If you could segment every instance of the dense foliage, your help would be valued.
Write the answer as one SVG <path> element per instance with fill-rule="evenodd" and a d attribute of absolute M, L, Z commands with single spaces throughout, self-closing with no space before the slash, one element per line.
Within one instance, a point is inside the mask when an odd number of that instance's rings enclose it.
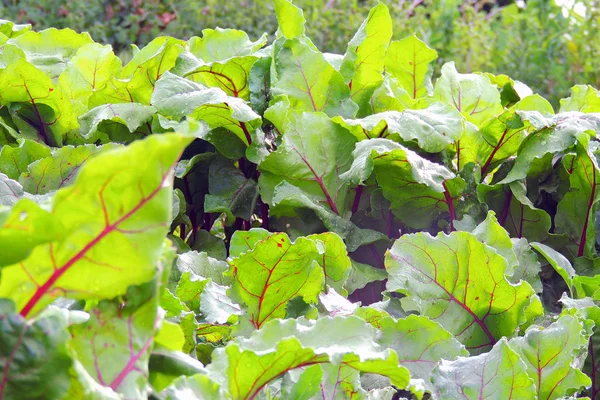
<path fill-rule="evenodd" d="M 393 39 L 398 40 L 415 33 L 439 53 L 439 57 L 434 63 L 435 76 L 439 74 L 440 67 L 447 61 L 454 61 L 461 72 L 483 71 L 502 73 L 525 82 L 557 107 L 559 99 L 567 96 L 572 85 L 584 83 L 600 86 L 598 55 L 600 48 L 600 7 L 596 0 L 529 0 L 525 1 L 503 0 L 397 0 L 387 2 L 394 25 Z M 232 1 L 210 0 L 144 0 L 121 1 L 111 0 L 68 1 L 62 0 L 2 0 L 0 4 L 0 16 L 21 23 L 32 23 L 36 29 L 60 27 L 89 32 L 96 41 L 111 44 L 118 55 L 128 60 L 130 43 L 144 46 L 160 33 L 186 39 L 199 34 L 206 28 L 234 28 L 246 31 L 250 37 L 259 37 L 266 31 L 272 40 L 278 25 L 271 0 L 238 0 Z M 378 0 L 297 0 L 297 4 L 303 8 L 308 22 L 307 34 L 321 51 L 343 53 L 356 28 Z"/>
<path fill-rule="evenodd" d="M 321 52 L 306 35 L 304 13 L 288 0 L 273 1 L 280 26 L 271 44 L 265 35 L 253 41 L 241 30 L 208 29 L 187 41 L 161 36 L 137 50 L 126 65 L 106 46 L 93 42 L 88 34 L 52 29 L 36 32 L 9 22 L 0 23 L 0 399 L 259 399 L 391 399 L 404 398 L 465 399 L 562 399 L 583 395 L 598 398 L 600 283 L 598 220 L 600 96 L 591 86 L 575 86 L 556 112 L 547 100 L 505 75 L 459 73 L 452 61 L 443 65 L 439 79 L 430 80 L 437 53 L 414 35 L 392 42 L 392 19 L 385 4 L 374 6 L 342 55 Z"/>

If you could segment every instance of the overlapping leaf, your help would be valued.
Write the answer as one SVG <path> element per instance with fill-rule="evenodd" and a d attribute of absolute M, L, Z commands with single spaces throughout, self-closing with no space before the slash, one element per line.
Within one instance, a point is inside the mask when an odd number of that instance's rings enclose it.
<path fill-rule="evenodd" d="M 57 192 L 54 198 L 52 215 L 62 223 L 65 233 L 63 240 L 36 247 L 28 258 L 20 263 L 3 268 L 0 295 L 14 300 L 20 313 L 24 316 L 35 314 L 57 297 L 64 296 L 79 298 L 110 298 L 124 293 L 128 285 L 148 281 L 154 274 L 154 264 L 160 254 L 160 247 L 170 216 L 172 196 L 169 189 L 174 164 L 190 139 L 177 135 L 159 135 L 136 143 L 126 148 L 106 152 L 90 160 L 80 171 L 74 184 Z M 129 168 L 134 159 L 138 168 Z M 103 279 L 98 278 L 100 271 L 104 271 Z"/>
<path fill-rule="evenodd" d="M 505 279 L 507 261 L 493 249 L 478 241 L 474 235 L 464 232 L 454 232 L 449 235 L 441 233 L 436 237 L 423 233 L 405 235 L 396 242 L 386 257 L 386 268 L 390 275 L 387 285 L 388 290 L 397 291 L 406 295 L 402 302 L 404 309 L 418 311 L 438 322 L 470 350 L 477 353 L 490 348 L 503 336 L 512 336 L 520 325 L 526 322 L 529 317 L 542 314 L 541 304 L 530 285 L 524 281 L 515 286 Z"/>

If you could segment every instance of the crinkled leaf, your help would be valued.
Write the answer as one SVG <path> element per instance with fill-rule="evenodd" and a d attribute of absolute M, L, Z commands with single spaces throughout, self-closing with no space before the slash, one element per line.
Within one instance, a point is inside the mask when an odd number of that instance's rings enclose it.
<path fill-rule="evenodd" d="M 52 79 L 58 78 L 63 71 L 75 55 L 78 49 L 93 42 L 88 32 L 78 33 L 70 29 L 60 29 L 50 28 L 39 32 L 29 31 L 15 38 L 8 41 L 6 45 L 13 45 L 19 48 L 25 54 L 27 61 L 42 71 Z"/>
<path fill-rule="evenodd" d="M 351 317 L 345 318 L 341 317 L 331 318 L 327 317 L 316 321 L 300 320 L 273 321 L 265 325 L 248 339 L 240 339 L 229 343 L 225 349 L 216 349 L 212 364 L 208 367 L 210 375 L 217 375 L 220 380 L 225 369 L 229 380 L 230 395 L 235 399 L 254 398 L 263 387 L 273 380 L 294 369 L 313 364 L 343 364 L 348 367 L 359 371 L 379 374 L 389 377 L 396 387 L 403 388 L 408 384 L 409 376 L 407 369 L 398 365 L 397 355 L 391 351 L 381 351 L 375 340 L 375 330 L 359 318 Z M 251 364 L 256 368 L 245 368 Z"/>
<path fill-rule="evenodd" d="M 197 120 L 205 121 L 211 129 L 223 127 L 233 132 L 246 144 L 250 142 L 250 132 L 260 125 L 260 117 L 241 99 L 229 96 L 222 90 L 218 88 L 208 88 L 192 81 L 166 72 L 157 82 L 152 98 L 152 103 L 161 114 L 176 118 L 181 118 L 185 116 L 190 116 Z"/>
<path fill-rule="evenodd" d="M 374 92 L 370 100 L 370 104 L 373 114 L 381 113 L 387 111 L 403 111 L 411 106 L 414 101 L 405 89 L 400 85 L 396 79 L 386 76 L 383 82 Z"/>
<path fill-rule="evenodd" d="M 220 285 L 225 285 L 230 283 L 230 279 L 223 274 L 228 270 L 228 266 L 226 262 L 215 259 L 211 257 L 205 252 L 191 251 L 178 255 L 176 262 L 176 267 L 180 274 L 187 272 L 191 272 L 201 277 L 208 279 Z"/>
<path fill-rule="evenodd" d="M 433 388 L 429 380 L 431 373 L 436 365 L 442 360 L 453 360 L 460 356 L 467 356 L 468 354 L 463 345 L 457 340 L 438 323 L 424 316 L 411 315 L 405 318 L 396 321 L 389 317 L 382 319 L 379 323 L 380 334 L 377 341 L 382 347 L 394 349 L 398 355 L 400 363 L 410 371 L 411 379 L 421 381 L 412 383 L 423 385 L 427 391 L 432 392 Z"/>
<path fill-rule="evenodd" d="M 591 86 L 587 85 L 575 85 L 571 90 L 571 97 L 560 100 L 560 112 L 576 111 L 585 113 L 592 112 L 600 112 L 600 97 L 597 90 Z"/>
<path fill-rule="evenodd" d="M 151 120 L 156 111 L 156 107 L 133 103 L 122 103 L 101 105 L 92 109 L 88 112 L 80 116 L 79 120 L 81 125 L 80 129 L 82 136 L 88 139 L 97 137 L 97 132 L 104 133 L 99 125 L 105 121 L 112 121 L 126 126 L 130 133 L 132 133 L 143 124 Z M 137 137 L 132 135 L 132 139 Z"/>
<path fill-rule="evenodd" d="M 441 233 L 434 237 L 426 233 L 405 235 L 396 241 L 390 252 L 386 256 L 386 268 L 390 275 L 387 285 L 388 290 L 397 291 L 406 295 L 401 301 L 404 309 L 418 311 L 438 322 L 470 350 L 478 353 L 490 348 L 503 336 L 512 336 L 520 325 L 526 322 L 529 317 L 542 314 L 541 304 L 530 285 L 524 281 L 515 286 L 505 279 L 507 261 L 490 247 L 478 241 L 474 235 L 466 232 L 454 232 L 449 235 Z"/>
<path fill-rule="evenodd" d="M 510 183 L 527 177 L 530 168 L 533 162 L 543 157 L 547 154 L 562 152 L 574 145 L 579 136 L 588 134 L 588 132 L 600 130 L 600 117 L 593 114 L 583 114 L 576 112 L 561 113 L 555 116 L 546 116 L 537 111 L 520 111 L 519 116 L 530 124 L 535 130 L 526 137 L 521 144 L 514 165 L 509 173 L 500 183 Z"/>
<path fill-rule="evenodd" d="M 525 364 L 515 352 L 508 345 L 506 339 L 502 339 L 487 353 L 472 357 L 461 357 L 454 361 L 443 360 L 434 370 L 431 377 L 437 397 L 441 399 L 456 399 L 456 400 L 493 398 L 502 399 L 514 399 L 532 400 L 537 399 L 534 381 L 528 376 Z"/>
<path fill-rule="evenodd" d="M 193 37 L 188 40 L 189 51 L 197 57 L 206 63 L 225 60 L 236 57 L 240 57 L 252 55 L 266 44 L 267 40 L 266 33 L 253 43 L 245 32 L 240 30 L 216 28 L 217 29 L 202 29 L 202 37 Z"/>
<path fill-rule="evenodd" d="M 334 118 L 335 122 L 339 123 L 355 135 L 358 140 L 377 138 L 386 138 L 397 141 L 411 142 L 415 141 L 423 151 L 434 153 L 441 151 L 456 140 L 460 139 L 463 129 L 463 117 L 452 107 L 443 103 L 435 102 L 427 108 L 418 110 L 388 111 L 373 115 L 357 120 L 344 119 L 339 117 Z"/>
<path fill-rule="evenodd" d="M 579 357 L 587 351 L 588 340 L 592 332 L 588 323 L 583 323 L 575 317 L 566 314 L 546 328 L 535 326 L 528 328 L 523 337 L 518 337 L 510 340 L 509 345 L 521 358 L 527 366 L 527 372 L 536 385 L 537 398 L 547 400 L 557 399 L 563 396 L 572 394 L 582 388 L 591 384 L 591 380 L 580 370 L 581 364 Z"/>
<path fill-rule="evenodd" d="M 241 315 L 242 313 L 240 306 L 234 303 L 226 294 L 227 288 L 226 286 L 219 285 L 213 282 L 209 282 L 204 288 L 200 296 L 200 311 L 205 318 L 209 323 L 226 324 L 232 315 Z"/>

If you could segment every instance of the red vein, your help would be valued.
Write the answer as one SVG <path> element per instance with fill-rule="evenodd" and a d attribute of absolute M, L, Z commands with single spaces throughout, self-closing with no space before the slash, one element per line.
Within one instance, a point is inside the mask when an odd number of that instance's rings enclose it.
<path fill-rule="evenodd" d="M 586 216 L 580 239 L 578 251 L 578 257 L 584 256 L 585 247 L 587 240 L 587 231 L 590 215 L 591 210 L 593 206 L 596 189 L 596 170 L 594 164 L 590 158 L 592 166 L 592 176 L 593 182 L 591 182 L 591 192 L 589 200 L 587 207 Z M 589 155 L 586 156 L 589 158 Z"/>
<path fill-rule="evenodd" d="M 164 183 L 171 173 L 165 174 L 157 188 L 151 192 L 148 196 L 141 199 L 139 203 L 123 216 L 113 223 L 108 225 L 93 239 L 89 242 L 77 253 L 72 257 L 61 267 L 56 269 L 47 281 L 43 285 L 39 287 L 21 311 L 20 313 L 23 317 L 27 316 L 41 299 L 52 287 L 61 276 L 66 272 L 76 263 L 84 258 L 88 252 L 102 240 L 111 233 L 116 230 L 119 225 L 128 219 L 143 207 L 149 201 L 158 194 L 163 187 Z"/>
<path fill-rule="evenodd" d="M 4 394 L 4 390 L 8 382 L 9 378 L 9 373 L 12 362 L 23 340 L 26 331 L 28 327 L 27 325 L 24 325 L 21 333 L 17 340 L 15 346 L 8 357 L 5 362 L 5 367 L 4 367 L 2 380 L 0 384 L 0 399 L 2 399 Z"/>

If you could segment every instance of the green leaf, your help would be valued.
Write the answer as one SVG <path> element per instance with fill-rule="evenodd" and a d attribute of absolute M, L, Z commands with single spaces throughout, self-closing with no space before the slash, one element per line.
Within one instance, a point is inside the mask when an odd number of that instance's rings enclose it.
<path fill-rule="evenodd" d="M 20 106 L 13 109 L 13 117 L 17 117 L 22 125 L 21 130 L 24 137 L 45 143 L 51 146 L 60 146 L 70 132 L 76 130 L 78 126 L 76 115 L 72 105 L 63 92 L 52 83 L 51 79 L 38 69 L 23 59 L 20 59 L 9 64 L 5 69 L 0 72 L 0 101 L 1 105 L 16 104 Z M 31 133 L 23 134 L 26 125 Z"/>
<path fill-rule="evenodd" d="M 537 294 L 542 292 L 542 284 L 539 275 L 541 271 L 541 265 L 536 254 L 532 249 L 533 246 L 528 243 L 526 239 L 520 238 L 521 239 L 512 238 L 511 241 L 518 260 L 518 264 L 515 268 L 512 274 L 508 278 L 509 282 L 516 284 L 521 280 L 528 282 Z"/>
<path fill-rule="evenodd" d="M 571 90 L 571 97 L 560 100 L 560 113 L 571 111 L 575 111 L 587 113 L 590 112 L 600 112 L 600 97 L 597 90 L 591 86 L 587 85 L 575 85 Z"/>
<path fill-rule="evenodd" d="M 323 246 L 324 248 L 319 255 L 317 260 L 323 271 L 325 279 L 325 283 L 329 286 L 333 287 L 338 293 L 345 294 L 344 287 L 350 273 L 352 264 L 347 252 L 346 247 L 341 237 L 334 233 L 330 232 L 310 235 L 305 238 L 314 240 L 318 246 Z"/>
<path fill-rule="evenodd" d="M 541 254 L 561 277 L 571 292 L 573 285 L 573 279 L 576 273 L 568 259 L 552 248 L 541 243 L 532 242 L 531 247 Z"/>
<path fill-rule="evenodd" d="M 344 173 L 340 177 L 352 184 L 361 184 L 371 176 L 374 170 L 379 186 L 383 189 L 383 194 L 391 203 L 391 209 L 398 218 L 411 227 L 420 228 L 428 227 L 440 214 L 454 210 L 454 199 L 459 197 L 465 185 L 463 180 L 441 165 L 433 163 L 401 145 L 386 139 L 372 139 L 357 143 L 354 153 L 354 161 L 348 172 Z"/>
<path fill-rule="evenodd" d="M 15 204 L 24 194 L 22 186 L 16 181 L 7 177 L 5 174 L 0 173 L 0 205 L 5 206 L 11 206 Z"/>
<path fill-rule="evenodd" d="M 596 241 L 595 216 L 600 195 L 598 188 L 600 181 L 600 170 L 595 156 L 587 145 L 580 144 L 576 146 L 577 154 L 569 154 L 563 158 L 563 166 L 568 174 L 569 184 L 569 190 L 559 202 L 555 218 L 555 232 L 559 234 L 565 234 L 571 239 L 573 248 L 572 253 L 578 256 L 594 257 L 596 253 L 595 245 Z"/>
<path fill-rule="evenodd" d="M 406 294 L 401 300 L 403 308 L 408 311 L 417 311 L 439 323 L 465 345 L 470 351 L 479 353 L 490 348 L 503 336 L 512 336 L 520 326 L 533 316 L 542 314 L 541 304 L 530 285 L 524 281 L 515 286 L 505 279 L 507 261 L 490 247 L 478 241 L 474 235 L 466 232 L 454 232 L 449 235 L 441 233 L 434 237 L 426 233 L 403 235 L 386 255 L 386 268 L 390 274 L 386 289 Z"/>
<path fill-rule="evenodd" d="M 210 281 L 191 272 L 184 272 L 181 276 L 176 288 L 175 294 L 179 300 L 183 302 L 188 308 L 194 312 L 198 311 L 200 307 L 200 297 L 205 287 Z"/>
<path fill-rule="evenodd" d="M 437 81 L 435 85 L 435 98 L 447 104 L 452 105 L 466 117 L 470 121 L 479 126 L 488 119 L 501 113 L 503 109 L 500 98 L 500 94 L 496 88 L 492 85 L 488 77 L 476 74 L 460 74 L 457 72 L 453 62 L 449 62 L 444 65 L 441 70 L 442 75 Z"/>
<path fill-rule="evenodd" d="M 35 247 L 42 244 L 52 242 L 60 239 L 63 235 L 61 223 L 48 212 L 29 199 L 23 199 L 15 204 L 10 210 L 3 211 L 6 215 L 0 214 L 0 260 L 0 266 L 5 266 L 14 264 L 28 257 Z"/>
<path fill-rule="evenodd" d="M 133 101 L 147 105 L 151 104 L 150 99 L 155 88 L 156 83 L 164 73 L 170 70 L 175 64 L 179 55 L 185 49 L 185 42 L 171 37 L 162 36 L 155 39 L 136 53 L 128 64 L 123 67 L 122 71 L 121 78 L 129 80 L 127 84 L 127 94 L 133 97 Z"/>
<path fill-rule="evenodd" d="M 191 376 L 203 372 L 203 366 L 200 362 L 188 355 L 179 351 L 173 351 L 155 348 L 152 352 L 149 362 L 149 381 L 155 391 L 161 391 L 169 386 L 178 378 L 184 376 Z M 156 339 L 157 345 L 159 341 L 160 332 Z M 165 326 L 165 322 L 163 322 L 163 327 Z"/>
<path fill-rule="evenodd" d="M 590 322 L 583 323 L 573 316 L 565 315 L 547 327 L 532 326 L 528 328 L 523 337 L 518 337 L 510 340 L 509 345 L 521 358 L 527 366 L 527 372 L 536 384 L 537 398 L 547 400 L 557 399 L 566 395 L 570 395 L 591 384 L 591 380 L 580 370 L 581 364 L 581 357 L 587 352 L 588 340 L 592 332 Z"/>
<path fill-rule="evenodd" d="M 346 283 L 346 289 L 351 295 L 355 290 L 364 288 L 368 283 L 376 281 L 382 281 L 387 278 L 387 274 L 385 270 L 375 268 L 368 264 L 360 263 L 352 260 L 352 269 Z"/>
<path fill-rule="evenodd" d="M 403 89 L 396 79 L 386 76 L 382 84 L 374 91 L 370 101 L 373 114 L 381 113 L 387 111 L 403 111 L 408 108 L 413 104 L 413 100 L 405 89 Z"/>
<path fill-rule="evenodd" d="M 258 243 L 268 238 L 273 233 L 261 228 L 252 228 L 251 230 L 245 231 L 237 230 L 232 236 L 229 249 L 231 257 L 237 257 L 246 252 L 255 248 Z"/>
<path fill-rule="evenodd" d="M 0 32 L 8 37 L 16 37 L 25 33 L 31 30 L 31 24 L 16 24 L 10 21 L 2 19 L 0 22 Z"/>
<path fill-rule="evenodd" d="M 500 183 L 510 183 L 527 177 L 531 165 L 535 160 L 543 157 L 547 154 L 562 152 L 574 145 L 578 137 L 587 136 L 589 132 L 595 132 L 600 130 L 600 118 L 593 114 L 582 114 L 573 112 L 551 116 L 545 116 L 536 111 L 520 111 L 519 114 L 521 118 L 529 123 L 535 130 L 524 139 L 520 147 L 512 169 L 509 173 Z"/>
<path fill-rule="evenodd" d="M 81 169 L 73 185 L 59 190 L 53 198 L 52 216 L 61 222 L 65 231 L 65 239 L 36 247 L 29 257 L 21 263 L 3 268 L 0 295 L 14 300 L 23 317 L 36 313 L 57 297 L 64 296 L 79 299 L 95 299 L 111 298 L 124 293 L 129 285 L 142 283 L 151 279 L 154 274 L 155 264 L 161 253 L 161 246 L 170 218 L 172 195 L 170 185 L 173 168 L 182 151 L 192 139 L 173 134 L 151 136 L 145 140 L 136 142 L 127 147 L 104 152 L 89 160 Z M 132 162 L 136 162 L 136 168 L 131 168 Z"/>
<path fill-rule="evenodd" d="M 49 148 L 32 140 L 26 139 L 19 139 L 19 147 L 3 146 L 0 150 L 0 171 L 8 176 L 10 179 L 17 180 L 22 173 L 27 170 L 27 166 L 37 160 L 50 156 L 51 153 Z"/>
<path fill-rule="evenodd" d="M 284 317 L 287 302 L 300 295 L 306 303 L 316 303 L 324 282 L 323 272 L 316 260 L 319 255 L 315 242 L 305 238 L 300 238 L 293 244 L 285 233 L 277 233 L 256 244 L 253 250 L 246 252 L 235 258 L 230 263 L 234 281 L 229 293 L 235 301 L 242 303 L 251 322 L 257 329 L 270 319 Z"/>
<path fill-rule="evenodd" d="M 177 379 L 167 388 L 161 392 L 161 396 L 166 400 L 178 400 L 190 396 L 200 399 L 204 398 L 209 399 L 223 398 L 224 395 L 220 388 L 219 384 L 210 379 L 207 375 L 200 374 L 189 376 L 182 376 Z"/>
<path fill-rule="evenodd" d="M 286 386 L 285 379 L 282 386 L 282 393 L 284 397 L 300 400 L 309 400 L 318 394 L 322 387 L 324 373 L 322 365 L 311 365 L 313 366 L 306 367 L 299 375 L 298 379 L 290 385 L 291 387 Z M 289 375 L 293 374 L 291 371 Z"/>
<path fill-rule="evenodd" d="M 405 38 L 399 41 L 392 41 L 385 57 L 385 67 L 387 72 L 397 79 L 400 86 L 414 99 L 425 96 L 430 91 L 431 85 L 428 74 L 429 64 L 437 59 L 437 52 L 430 47 L 414 35 Z"/>
<path fill-rule="evenodd" d="M 460 144 L 460 148 L 457 153 L 458 161 L 459 166 L 464 166 L 471 162 L 476 162 L 481 168 L 481 175 L 484 179 L 488 173 L 492 172 L 495 167 L 517 153 L 519 147 L 526 136 L 526 128 L 520 118 L 515 112 L 506 110 L 505 112 L 492 119 L 487 120 L 478 131 L 471 129 L 467 129 L 466 133 L 461 139 Z M 519 107 L 518 103 L 515 107 Z"/>
<path fill-rule="evenodd" d="M 205 121 L 211 129 L 223 127 L 233 132 L 247 145 L 250 141 L 250 131 L 254 131 L 260 124 L 260 117 L 241 99 L 227 96 L 220 88 L 207 88 L 190 80 L 166 72 L 157 82 L 152 98 L 152 103 L 161 114 L 178 119 L 187 116 L 199 120 Z"/>
<path fill-rule="evenodd" d="M 489 211 L 485 220 L 474 229 L 472 233 L 478 240 L 495 249 L 507 261 L 509 270 L 515 267 L 518 263 L 517 257 L 515 252 L 513 249 L 513 244 L 509 235 L 508 232 L 499 225 L 494 211 Z M 506 275 L 511 276 L 510 272 Z"/>
<path fill-rule="evenodd" d="M 217 29 L 202 29 L 202 37 L 193 37 L 188 40 L 189 51 L 205 63 L 211 63 L 217 61 L 223 61 L 228 59 L 252 55 L 266 44 L 268 35 L 264 34 L 257 41 L 253 42 L 250 40 L 246 32 L 240 30 L 216 28 Z"/>
<path fill-rule="evenodd" d="M 273 96 L 287 96 L 290 102 L 291 108 L 300 111 L 323 112 L 330 116 L 340 115 L 346 117 L 351 117 L 356 113 L 357 105 L 350 99 L 350 90 L 343 77 L 325 58 L 321 52 L 297 39 L 286 40 L 274 59 L 274 66 L 278 79 L 274 81 L 271 88 Z"/>
<path fill-rule="evenodd" d="M 58 78 L 80 48 L 93 42 L 88 32 L 78 33 L 70 29 L 59 29 L 51 28 L 38 32 L 30 31 L 8 41 L 6 45 L 13 45 L 19 48 L 25 54 L 27 61 L 45 73 L 49 78 L 54 79 Z"/>
<path fill-rule="evenodd" d="M 468 354 L 463 345 L 457 340 L 438 323 L 424 316 L 411 315 L 405 318 L 395 321 L 389 317 L 382 319 L 379 323 L 380 334 L 377 341 L 382 347 L 394 349 L 398 355 L 400 364 L 405 366 L 410 372 L 412 385 L 423 385 L 427 391 L 432 392 L 433 388 L 430 382 L 429 378 L 434 368 L 442 359 L 450 361 L 460 356 L 467 356 Z"/>
<path fill-rule="evenodd" d="M 384 59 L 392 34 L 392 21 L 386 4 L 380 3 L 371 9 L 367 18 L 362 24 L 353 38 L 349 43 L 340 70 L 345 80 L 350 86 L 352 99 L 359 107 L 358 115 L 364 116 L 371 112 L 369 101 L 374 91 L 383 81 Z"/>
<path fill-rule="evenodd" d="M 303 36 L 305 31 L 304 24 L 305 26 L 305 18 L 302 10 L 294 5 L 291 0 L 274 0 L 274 5 L 279 27 L 279 32 L 285 37 L 289 39 L 296 38 Z"/>
<path fill-rule="evenodd" d="M 271 381 L 294 369 L 313 364 L 343 364 L 348 367 L 363 372 L 374 373 L 389 377 L 393 385 L 402 389 L 408 384 L 409 376 L 407 369 L 398 365 L 397 355 L 389 350 L 382 352 L 375 342 L 376 330 L 357 317 L 341 317 L 331 318 L 327 317 L 316 321 L 300 320 L 273 321 L 265 325 L 248 339 L 239 339 L 229 343 L 227 347 L 215 350 L 212 363 L 208 368 L 210 376 L 218 376 L 222 381 L 224 373 L 229 380 L 229 391 L 233 399 L 252 399 Z M 251 364 L 256 368 L 245 368 Z"/>
<path fill-rule="evenodd" d="M 229 223 L 233 223 L 236 217 L 249 221 L 254 211 L 259 193 L 259 189 L 257 183 L 254 179 L 247 178 L 242 171 L 234 166 L 230 161 L 220 159 L 215 161 L 210 165 L 209 174 L 209 194 L 205 196 L 204 207 L 204 211 L 211 213 L 226 213 Z"/>
<path fill-rule="evenodd" d="M 258 58 L 251 56 L 245 57 L 237 57 L 224 62 L 213 62 L 207 65 L 199 60 L 197 67 L 190 71 L 187 71 L 182 75 L 189 79 L 199 83 L 208 87 L 216 87 L 221 89 L 229 96 L 241 98 L 245 100 L 249 100 L 250 91 L 249 88 L 249 74 L 252 67 Z"/>
<path fill-rule="evenodd" d="M 186 272 L 190 272 L 201 277 L 208 279 L 218 284 L 223 285 L 230 284 L 231 281 L 224 275 L 228 268 L 228 264 L 224 262 L 211 257 L 205 252 L 190 251 L 185 253 L 178 255 L 176 262 L 176 269 L 182 274 Z"/>
<path fill-rule="evenodd" d="M 317 202 L 328 206 L 331 211 L 340 216 L 344 214 L 346 205 L 346 198 L 349 188 L 340 180 L 339 175 L 348 169 L 352 161 L 352 151 L 356 140 L 347 130 L 334 123 L 325 115 L 321 113 L 304 113 L 285 125 L 283 141 L 276 151 L 269 154 L 262 162 L 259 167 L 261 173 L 259 181 L 263 200 L 272 206 L 271 211 L 276 214 L 294 216 L 294 211 L 276 206 L 273 199 L 277 194 L 277 185 L 286 182 L 297 187 Z"/>
<path fill-rule="evenodd" d="M 120 74 L 122 66 L 122 62 L 113 52 L 110 45 L 103 46 L 97 43 L 91 43 L 80 47 L 58 79 L 59 84 L 62 90 L 73 100 L 81 104 L 81 114 L 88 110 L 88 102 L 93 93 L 104 88 L 110 83 L 112 78 Z"/>
<path fill-rule="evenodd" d="M 0 340 L 2 344 L 0 351 L 0 367 L 3 382 L 0 386 L 0 397 L 7 399 L 22 399 L 26 400 L 43 399 L 54 399 L 61 398 L 69 388 L 69 369 L 73 361 L 67 348 L 68 335 L 65 321 L 54 314 L 31 321 L 27 321 L 21 316 L 15 313 L 15 306 L 10 300 L 2 299 L 0 303 Z"/>
<path fill-rule="evenodd" d="M 433 153 L 442 151 L 452 143 L 460 139 L 463 129 L 463 117 L 452 107 L 439 102 L 435 102 L 425 109 L 418 110 L 390 111 L 371 115 L 362 119 L 354 120 L 335 117 L 333 120 L 346 128 L 355 135 L 358 140 L 377 138 L 386 138 L 396 141 L 410 142 L 415 141 L 422 150 Z"/>
<path fill-rule="evenodd" d="M 209 323 L 224 324 L 228 322 L 233 315 L 243 315 L 239 305 L 235 304 L 226 294 L 228 287 L 209 282 L 205 287 L 200 296 L 200 310 L 204 317 Z"/>
<path fill-rule="evenodd" d="M 516 181 L 506 185 L 499 184 L 490 186 L 483 184 L 477 185 L 477 195 L 480 200 L 488 205 L 490 209 L 494 210 L 498 218 L 498 223 L 509 233 L 511 237 L 520 238 L 526 238 L 531 241 L 543 241 L 548 238 L 551 225 L 551 219 L 547 212 L 536 207 L 527 196 L 527 189 L 523 181 Z"/>
<path fill-rule="evenodd" d="M 154 281 L 144 287 L 132 287 L 129 291 L 127 300 L 123 303 L 119 301 L 102 301 L 90 312 L 90 320 L 84 324 L 71 327 L 72 338 L 71 345 L 77 355 L 77 359 L 81 362 L 89 374 L 98 382 L 125 396 L 132 398 L 141 398 L 148 395 L 149 389 L 147 384 L 148 364 L 155 334 L 159 327 L 161 319 L 158 313 L 158 299 L 153 288 Z"/>
<path fill-rule="evenodd" d="M 67 146 L 54 150 L 51 156 L 38 160 L 32 163 L 27 167 L 27 171 L 21 174 L 19 181 L 23 186 L 24 190 L 32 194 L 45 194 L 59 189 L 72 184 L 76 177 L 79 169 L 89 158 L 96 154 L 113 149 L 117 148 L 119 145 L 110 143 L 103 146 L 87 145 L 79 146 L 75 147 L 71 146 Z"/>
<path fill-rule="evenodd" d="M 534 381 L 528 376 L 525 364 L 513 350 L 508 345 L 506 339 L 502 339 L 487 353 L 472 357 L 461 357 L 454 361 L 443 360 L 434 370 L 431 377 L 437 397 L 441 399 L 479 399 L 488 398 L 509 399 L 516 398 L 526 400 L 532 400 L 537 399 Z"/>
<path fill-rule="evenodd" d="M 147 106 L 137 103 L 121 103 L 117 104 L 109 104 L 97 106 L 79 117 L 81 135 L 87 139 L 95 139 L 100 134 L 104 134 L 109 133 L 103 131 L 100 124 L 106 121 L 111 121 L 126 126 L 129 132 L 133 133 L 143 124 L 150 121 L 156 112 L 156 108 L 152 106 Z M 139 138 L 131 134 L 131 140 Z"/>
<path fill-rule="evenodd" d="M 258 60 L 253 64 L 249 74 L 248 80 L 249 92 L 250 90 L 249 98 L 252 109 L 256 111 L 259 115 L 263 115 L 268 106 L 270 95 L 270 91 L 271 81 L 270 72 L 272 61 L 272 57 L 265 57 Z"/>

